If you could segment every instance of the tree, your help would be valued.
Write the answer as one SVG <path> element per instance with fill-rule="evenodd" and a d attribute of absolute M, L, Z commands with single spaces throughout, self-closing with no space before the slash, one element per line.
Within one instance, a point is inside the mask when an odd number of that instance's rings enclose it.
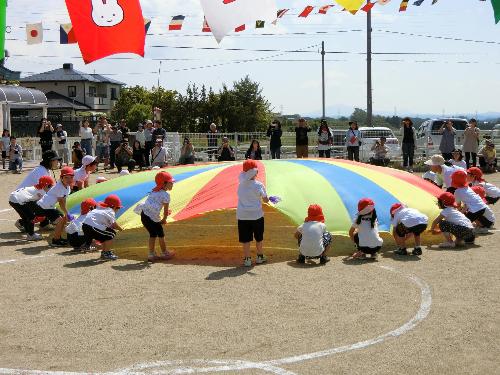
<path fill-rule="evenodd" d="M 152 108 L 148 105 L 139 103 L 135 103 L 130 109 L 127 114 L 126 118 L 130 128 L 133 130 L 137 129 L 137 125 L 147 119 L 151 118 L 152 114 Z"/>

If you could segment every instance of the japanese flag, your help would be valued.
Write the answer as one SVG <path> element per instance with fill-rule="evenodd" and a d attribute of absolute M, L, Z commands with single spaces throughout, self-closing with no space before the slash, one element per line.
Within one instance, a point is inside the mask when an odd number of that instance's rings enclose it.
<path fill-rule="evenodd" d="M 43 39 L 43 28 L 42 23 L 35 23 L 33 24 L 27 24 L 26 27 L 27 44 L 31 45 L 34 44 L 38 44 L 42 43 Z"/>

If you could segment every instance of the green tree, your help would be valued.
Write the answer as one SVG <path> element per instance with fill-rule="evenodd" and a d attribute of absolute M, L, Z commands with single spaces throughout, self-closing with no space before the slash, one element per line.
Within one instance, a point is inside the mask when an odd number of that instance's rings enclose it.
<path fill-rule="evenodd" d="M 138 124 L 143 122 L 146 119 L 151 118 L 152 114 L 152 110 L 151 106 L 141 103 L 137 103 L 132 105 L 127 114 L 126 118 L 128 123 L 131 130 L 136 130 Z"/>
<path fill-rule="evenodd" d="M 151 91 L 143 87 L 139 86 L 135 86 L 133 87 L 125 88 L 121 90 L 119 99 L 116 103 L 111 113 L 111 117 L 114 121 L 118 121 L 122 118 L 127 118 L 128 113 L 131 108 L 134 104 L 142 104 L 149 105 L 152 110 Z"/>

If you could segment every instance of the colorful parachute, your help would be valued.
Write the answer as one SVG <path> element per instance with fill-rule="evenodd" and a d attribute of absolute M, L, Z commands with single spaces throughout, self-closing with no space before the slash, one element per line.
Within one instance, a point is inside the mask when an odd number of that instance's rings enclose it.
<path fill-rule="evenodd" d="M 381 231 L 390 231 L 390 220 L 389 207 L 396 202 L 402 202 L 425 213 L 432 221 L 439 213 L 435 197 L 441 193 L 440 189 L 416 176 L 402 171 L 343 160 L 323 159 L 260 160 L 258 179 L 265 184 L 268 194 L 279 196 L 283 200 L 273 207 L 297 224 L 303 223 L 309 205 L 315 203 L 320 204 L 323 208 L 328 229 L 337 235 L 346 235 L 357 210 L 358 200 L 364 197 L 371 197 L 375 202 Z M 213 211 L 235 209 L 237 205 L 238 176 L 242 169 L 241 162 L 223 163 L 173 167 L 168 169 L 177 180 L 171 193 L 171 207 L 172 212 L 168 222 L 187 220 Z M 78 214 L 79 205 L 82 200 L 91 197 L 99 201 L 104 199 L 108 194 L 117 194 L 121 199 L 124 207 L 117 215 L 119 224 L 125 229 L 141 228 L 140 216 L 133 212 L 134 207 L 145 199 L 154 186 L 154 177 L 157 171 L 149 171 L 120 177 L 90 187 L 70 196 L 68 206 L 72 214 Z"/>

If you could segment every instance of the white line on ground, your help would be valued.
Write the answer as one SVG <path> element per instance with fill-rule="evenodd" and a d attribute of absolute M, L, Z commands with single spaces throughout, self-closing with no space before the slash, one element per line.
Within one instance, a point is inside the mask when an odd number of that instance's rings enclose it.
<path fill-rule="evenodd" d="M 21 261 L 31 260 L 36 259 L 51 257 L 57 255 L 55 254 L 51 254 L 47 255 L 31 256 L 22 258 L 6 260 L 0 260 L 0 264 L 4 264 L 15 263 Z"/>
<path fill-rule="evenodd" d="M 9 209 L 1 209 L 0 212 L 1 213 L 12 211 L 14 210 L 11 208 L 7 208 Z"/>

